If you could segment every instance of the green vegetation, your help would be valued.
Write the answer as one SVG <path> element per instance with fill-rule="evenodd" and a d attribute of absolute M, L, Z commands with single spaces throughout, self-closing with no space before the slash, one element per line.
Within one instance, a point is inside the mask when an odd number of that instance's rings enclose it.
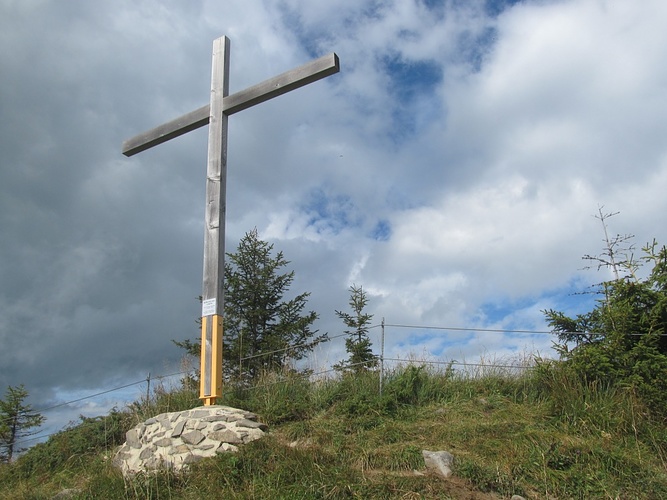
<path fill-rule="evenodd" d="M 350 295 L 349 305 L 353 314 L 340 311 L 335 311 L 336 315 L 343 321 L 348 330 L 344 330 L 347 337 L 345 343 L 349 357 L 346 362 L 342 362 L 334 366 L 338 371 L 351 371 L 356 373 L 377 367 L 380 358 L 372 352 L 372 344 L 368 336 L 369 329 L 373 315 L 363 312 L 368 303 L 368 298 L 362 287 L 352 284 L 349 289 Z"/>
<path fill-rule="evenodd" d="M 249 381 L 262 371 L 281 369 L 295 360 L 301 359 L 319 343 L 327 340 L 327 335 L 317 335 L 317 330 L 311 329 L 318 316 L 314 311 L 305 312 L 309 292 L 304 292 L 289 300 L 284 299 L 294 280 L 294 272 L 281 272 L 289 263 L 280 251 L 273 257 L 273 245 L 259 238 L 258 233 L 255 229 L 243 235 L 236 253 L 228 253 L 225 269 L 224 295 L 225 299 L 224 308 L 223 365 L 225 378 Z M 174 341 L 197 359 L 200 355 L 200 340 Z"/>
<path fill-rule="evenodd" d="M 609 267 L 613 272 L 614 279 L 598 284 L 596 292 L 600 298 L 592 311 L 577 315 L 573 318 L 554 310 L 545 311 L 548 323 L 557 334 L 560 343 L 555 346 L 561 357 L 560 369 L 568 372 L 570 378 L 578 378 L 581 383 L 616 388 L 626 388 L 637 395 L 652 412 L 655 417 L 667 422 L 667 247 L 658 245 L 655 241 L 644 246 L 639 260 L 635 258 L 632 246 L 624 248 L 620 245 L 632 237 L 619 235 L 611 240 L 608 236 L 605 220 L 613 214 L 606 215 L 600 210 L 600 218 L 604 228 L 606 247 L 601 256 L 584 258 L 596 262 L 599 267 Z M 645 267 L 651 267 L 645 277 L 641 277 Z"/>
<path fill-rule="evenodd" d="M 10 462 L 15 454 L 23 450 L 16 445 L 24 438 L 34 434 L 37 431 L 30 431 L 41 425 L 45 419 L 41 414 L 32 410 L 31 406 L 25 403 L 28 393 L 23 384 L 15 387 L 9 386 L 6 391 L 4 399 L 0 401 L 0 462 Z"/>
<path fill-rule="evenodd" d="M 154 414 L 197 406 L 197 396 L 192 389 L 158 390 L 151 399 L 100 418 L 86 419 L 40 443 L 11 464 L 0 465 L 0 498 L 48 499 L 63 490 L 71 489 L 72 498 L 347 498 L 508 498 L 514 493 L 529 498 L 667 498 L 667 428 L 649 410 L 632 388 L 585 382 L 563 369 L 559 362 L 538 362 L 520 375 L 489 369 L 476 375 L 460 376 L 450 369 L 439 373 L 416 365 L 400 367 L 386 375 L 382 395 L 378 391 L 379 373 L 373 371 L 345 374 L 335 379 L 310 381 L 291 372 L 261 374 L 250 389 L 228 387 L 223 403 L 256 412 L 271 428 L 266 438 L 243 446 L 238 454 L 225 454 L 199 462 L 180 475 L 167 472 L 124 480 L 109 460 L 130 427 Z M 421 450 L 449 450 L 456 457 L 454 478 L 448 480 L 413 473 L 424 469 Z"/>
<path fill-rule="evenodd" d="M 252 411 L 271 427 L 267 437 L 241 447 L 237 454 L 224 454 L 198 462 L 182 473 L 165 472 L 124 479 L 110 461 L 130 427 L 160 413 L 189 409 L 200 404 L 193 379 L 187 376 L 176 390 L 156 389 L 152 397 L 100 418 L 82 418 L 79 424 L 59 432 L 11 463 L 0 464 L 0 499 L 42 499 L 67 491 L 67 498 L 187 499 L 212 498 L 330 499 L 345 498 L 510 498 L 514 493 L 530 499 L 609 498 L 667 498 L 667 248 L 647 244 L 639 261 L 618 247 L 627 237 L 608 238 L 604 214 L 600 211 L 607 245 L 602 257 L 586 257 L 614 270 L 614 279 L 599 285 L 600 301 L 592 311 L 572 318 L 554 310 L 544 311 L 559 340 L 560 361 L 535 359 L 528 363 L 510 363 L 506 371 L 492 365 L 481 367 L 477 373 L 456 373 L 451 366 L 441 372 L 419 364 L 404 365 L 385 374 L 382 392 L 377 371 L 367 334 L 371 316 L 363 311 L 368 301 L 361 287 L 350 287 L 352 314 L 335 311 L 348 328 L 346 346 L 350 358 L 339 366 L 336 378 L 312 380 L 288 367 L 287 358 L 299 359 L 312 345 L 314 313 L 302 314 L 308 293 L 286 302 L 281 300 L 294 275 L 275 272 L 287 263 L 281 253 L 271 258 L 272 246 L 258 240 L 256 231 L 247 234 L 228 269 L 227 344 L 228 382 L 221 403 Z M 455 457 L 454 476 L 446 480 L 424 473 L 423 450 L 449 450 Z M 652 267 L 646 277 L 641 278 L 642 264 Z M 179 344 L 189 350 L 195 345 L 187 341 Z M 271 361 L 259 363 L 259 352 Z"/>

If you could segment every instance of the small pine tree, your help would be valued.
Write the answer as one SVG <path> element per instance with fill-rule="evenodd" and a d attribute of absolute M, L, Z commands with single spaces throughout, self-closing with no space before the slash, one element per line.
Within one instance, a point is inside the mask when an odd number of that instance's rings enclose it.
<path fill-rule="evenodd" d="M 302 359 L 319 343 L 328 341 L 327 334 L 319 334 L 312 326 L 319 316 L 313 311 L 306 311 L 309 292 L 302 293 L 289 300 L 285 299 L 294 279 L 294 271 L 283 272 L 283 268 L 290 263 L 279 250 L 274 256 L 273 245 L 259 238 L 256 228 L 241 239 L 236 253 L 227 253 L 228 261 L 225 266 L 224 296 L 223 371 L 227 379 L 252 380 L 264 370 L 275 370 L 288 367 L 291 361 Z M 196 359 L 200 356 L 200 340 L 172 341 Z"/>
<path fill-rule="evenodd" d="M 45 419 L 42 415 L 32 410 L 31 406 L 23 403 L 29 394 L 22 384 L 16 387 L 8 386 L 4 400 L 0 400 L 0 457 L 2 461 L 9 462 L 12 460 L 14 454 L 23 450 L 16 446 L 18 440 L 36 433 L 36 431 L 30 431 L 30 429 L 41 426 Z"/>
<path fill-rule="evenodd" d="M 294 271 L 282 273 L 282 269 L 289 264 L 280 250 L 273 256 L 273 245 L 260 239 L 256 228 L 240 239 L 237 253 L 227 253 L 229 259 L 225 266 L 225 311 L 223 345 L 224 371 L 229 376 L 246 380 L 255 378 L 262 370 L 274 370 L 289 366 L 289 360 L 300 360 L 319 343 L 327 340 L 327 334 L 317 335 L 318 331 L 310 329 L 318 317 L 315 312 L 305 310 L 310 292 L 301 293 L 289 300 L 284 299 L 294 279 Z"/>
<path fill-rule="evenodd" d="M 349 354 L 349 359 L 334 366 L 335 369 L 340 371 L 357 373 L 377 367 L 379 359 L 372 351 L 372 344 L 368 336 L 369 325 L 374 315 L 363 312 L 368 303 L 368 299 L 364 291 L 362 285 L 358 287 L 354 284 L 349 287 L 350 295 L 349 304 L 352 310 L 352 314 L 347 313 L 336 310 L 335 313 L 342 320 L 349 329 L 344 331 L 348 336 L 345 341 L 346 345 L 346 349 Z"/>

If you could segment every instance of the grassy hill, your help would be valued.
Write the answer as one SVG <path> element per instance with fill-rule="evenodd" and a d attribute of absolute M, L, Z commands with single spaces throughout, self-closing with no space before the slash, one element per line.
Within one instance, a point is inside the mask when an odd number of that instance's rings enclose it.
<path fill-rule="evenodd" d="M 86 419 L 29 450 L 13 464 L 0 465 L 0 499 L 83 498 L 121 498 L 188 499 L 211 498 L 403 498 L 509 499 L 514 493 L 529 498 L 667 498 L 667 426 L 648 412 L 631 391 L 574 381 L 554 364 L 540 364 L 519 374 L 488 368 L 464 377 L 449 370 L 436 373 L 420 366 L 405 366 L 385 375 L 381 396 L 378 373 L 364 373 L 339 379 L 311 382 L 294 374 L 268 374 L 252 388 L 229 390 L 222 403 L 256 412 L 271 427 L 267 438 L 246 445 L 236 454 L 222 454 L 193 465 L 186 474 L 163 473 L 126 480 L 110 464 L 115 448 L 124 441 L 124 433 L 134 425 L 156 414 L 199 406 L 195 392 L 186 388 L 157 390 L 151 401 L 138 403 L 100 418 Z M 422 450 L 447 450 L 455 456 L 455 477 L 448 480 L 424 473 Z"/>

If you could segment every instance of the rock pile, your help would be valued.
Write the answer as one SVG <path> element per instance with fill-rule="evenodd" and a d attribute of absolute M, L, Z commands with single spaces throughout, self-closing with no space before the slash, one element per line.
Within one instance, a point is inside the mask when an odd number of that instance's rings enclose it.
<path fill-rule="evenodd" d="M 257 415 L 240 409 L 220 405 L 215 406 L 205 406 L 181 412 L 164 413 L 150 419 L 127 432 L 125 444 L 120 448 L 113 460 L 114 465 L 120 468 L 125 476 L 158 469 L 180 470 L 184 466 L 204 458 L 213 456 L 217 453 L 237 451 L 237 446 L 261 438 L 267 428 L 265 424 L 257 422 Z"/>

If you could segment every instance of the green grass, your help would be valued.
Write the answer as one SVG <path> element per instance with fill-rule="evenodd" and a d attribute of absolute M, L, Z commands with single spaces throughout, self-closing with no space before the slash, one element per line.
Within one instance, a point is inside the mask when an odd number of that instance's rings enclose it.
<path fill-rule="evenodd" d="M 51 498 L 64 489 L 74 489 L 72 498 L 184 499 L 213 498 L 324 498 L 508 498 L 517 493 L 527 498 L 667 498 L 667 426 L 653 419 L 634 393 L 618 388 L 590 385 L 571 379 L 556 365 L 543 364 L 521 375 L 490 369 L 463 377 L 450 371 L 436 372 L 420 366 L 404 366 L 385 375 L 381 396 L 378 373 L 351 374 L 340 379 L 310 382 L 294 374 L 266 374 L 251 389 L 228 390 L 222 403 L 256 412 L 272 429 L 265 438 L 242 447 L 238 454 L 225 454 L 196 463 L 183 475 L 166 472 L 125 480 L 109 463 L 114 450 L 123 440 L 124 432 L 140 421 L 163 412 L 187 409 L 199 404 L 194 391 L 184 388 L 157 391 L 153 398 L 102 418 L 87 419 L 30 450 L 14 463 L 0 466 L 0 498 L 23 499 Z M 417 475 L 414 471 L 423 471 L 422 449 L 450 451 L 455 457 L 455 477 L 446 481 L 430 475 Z"/>

